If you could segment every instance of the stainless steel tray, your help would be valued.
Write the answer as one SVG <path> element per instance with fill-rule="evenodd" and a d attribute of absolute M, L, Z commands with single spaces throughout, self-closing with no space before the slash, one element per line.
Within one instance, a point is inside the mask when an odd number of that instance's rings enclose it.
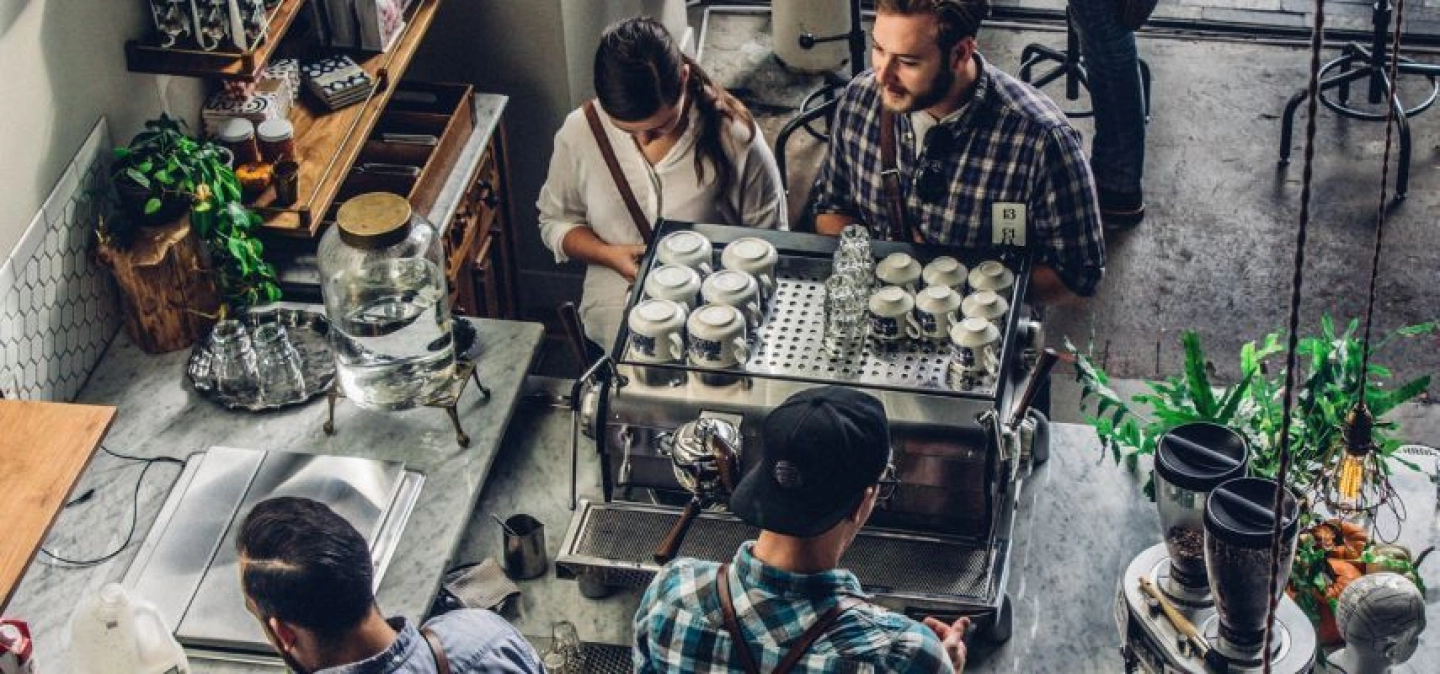
<path fill-rule="evenodd" d="M 212 355 L 208 348 L 208 340 L 201 340 L 193 349 L 187 364 L 187 374 L 194 388 L 203 395 L 228 408 L 255 411 L 281 408 L 301 403 L 327 392 L 332 386 L 336 372 L 333 354 L 328 344 L 329 322 L 323 313 L 304 309 L 280 307 L 247 312 L 240 319 L 252 333 L 260 325 L 278 322 L 284 326 L 300 357 L 305 389 L 304 395 L 280 402 L 265 403 L 260 400 L 258 390 L 246 391 L 238 396 L 216 390 L 211 367 Z M 457 358 L 473 361 L 479 349 L 476 328 L 468 321 L 457 317 L 453 322 L 454 347 Z"/>
<path fill-rule="evenodd" d="M 193 349 L 187 365 L 187 375 L 195 390 L 227 408 L 254 411 L 280 408 L 304 402 L 329 390 L 335 377 L 335 367 L 333 354 L 328 345 L 329 324 L 325 316 L 319 312 L 292 308 L 275 308 L 248 312 L 239 318 L 252 333 L 258 327 L 267 323 L 279 323 L 284 325 L 291 341 L 300 356 L 302 375 L 305 383 L 304 394 L 288 400 L 268 403 L 260 400 L 258 389 L 234 395 L 216 389 L 211 365 L 212 357 L 208 347 L 208 338 L 200 340 Z"/>
<path fill-rule="evenodd" d="M 1015 275 L 1015 282 L 1006 298 L 1011 308 L 1003 320 L 1000 359 L 1003 371 L 993 386 L 962 391 L 951 387 L 948 379 L 949 349 L 945 344 L 912 339 L 885 346 L 867 336 L 857 351 L 836 357 L 823 349 L 825 280 L 830 274 L 836 238 L 810 234 L 716 225 L 664 222 L 656 232 L 656 240 L 675 231 L 692 230 L 712 241 L 716 262 L 725 245 L 737 238 L 748 236 L 765 239 L 777 248 L 776 293 L 767 302 L 760 326 L 749 335 L 751 356 L 743 366 L 716 368 L 681 362 L 655 364 L 629 358 L 630 333 L 624 320 L 612 357 L 619 364 L 621 373 L 644 382 L 658 382 L 671 387 L 694 378 L 713 389 L 740 381 L 746 389 L 784 380 L 808 384 L 842 384 L 889 391 L 994 401 L 1005 397 L 1021 342 L 1016 335 L 1020 315 L 1024 314 L 1031 260 L 1019 249 L 968 250 L 953 247 L 879 241 L 872 242 L 872 253 L 879 259 L 892 252 L 906 252 L 924 263 L 940 255 L 951 255 L 971 268 L 987 258 L 1003 262 Z M 644 258 L 626 312 L 643 298 L 644 280 L 658 264 L 651 249 Z"/>

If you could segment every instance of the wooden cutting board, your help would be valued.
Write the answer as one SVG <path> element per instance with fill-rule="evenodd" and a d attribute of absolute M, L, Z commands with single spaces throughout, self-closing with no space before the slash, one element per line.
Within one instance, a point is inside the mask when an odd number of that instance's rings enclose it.
<path fill-rule="evenodd" d="M 4 610 L 23 575 L 97 447 L 113 422 L 116 412 L 115 407 L 11 400 L 0 400 L 0 519 L 3 523 L 0 539 L 0 611 Z"/>

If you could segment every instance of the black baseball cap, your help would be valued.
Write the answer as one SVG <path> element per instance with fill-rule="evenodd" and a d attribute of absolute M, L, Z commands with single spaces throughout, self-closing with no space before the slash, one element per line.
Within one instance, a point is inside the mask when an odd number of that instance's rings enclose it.
<path fill-rule="evenodd" d="M 871 395 L 849 388 L 829 386 L 805 390 L 792 396 L 771 412 L 761 426 L 762 454 L 729 498 L 730 510 L 744 521 L 767 531 L 804 538 L 821 535 L 855 510 L 867 488 L 876 484 L 890 457 L 890 442 L 888 422 L 881 402 Z"/>

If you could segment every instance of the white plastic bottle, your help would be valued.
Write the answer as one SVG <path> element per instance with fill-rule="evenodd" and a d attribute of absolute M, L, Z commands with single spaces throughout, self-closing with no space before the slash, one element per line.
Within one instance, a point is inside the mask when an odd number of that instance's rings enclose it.
<path fill-rule="evenodd" d="M 129 596 L 121 585 L 112 583 L 103 587 L 97 596 L 83 601 L 71 619 L 71 659 L 75 672 L 86 674 L 189 674 L 191 670 L 187 658 L 157 609 L 150 603 Z"/>

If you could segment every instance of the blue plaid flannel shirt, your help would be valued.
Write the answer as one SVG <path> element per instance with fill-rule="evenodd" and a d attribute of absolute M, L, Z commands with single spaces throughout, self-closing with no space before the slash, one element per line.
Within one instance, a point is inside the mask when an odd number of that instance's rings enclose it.
<path fill-rule="evenodd" d="M 649 586 L 635 617 L 634 665 L 637 672 L 744 672 L 726 627 L 717 588 L 718 564 L 683 557 L 666 566 Z M 840 569 L 814 574 L 794 574 L 764 565 L 752 555 L 753 541 L 742 544 L 731 563 L 731 588 L 738 620 L 761 671 L 772 671 L 803 632 L 842 596 L 865 597 L 854 574 Z M 876 672 L 952 672 L 952 668 L 937 637 L 924 625 L 870 603 L 845 611 L 824 635 L 815 641 L 793 671 L 797 673 Z"/>
<path fill-rule="evenodd" d="M 920 199 L 913 186 L 920 165 L 914 149 L 913 130 L 908 114 L 896 114 L 897 163 L 906 217 L 917 224 L 927 242 L 974 248 L 990 246 L 992 205 L 999 202 L 1024 203 L 1028 212 L 1030 246 L 1035 249 L 1036 261 L 1051 266 L 1070 290 L 1084 296 L 1092 295 L 1104 272 L 1105 251 L 1093 180 L 1080 135 L 1051 100 L 1028 85 L 988 65 L 977 52 L 978 77 L 972 99 L 964 112 L 937 125 L 936 130 L 947 129 L 955 140 L 953 152 L 939 160 L 941 173 L 951 176 L 945 197 L 931 202 Z M 881 101 L 874 71 L 857 76 L 844 91 L 835 114 L 828 152 L 812 190 L 817 213 L 843 213 L 856 218 L 880 234 L 889 230 L 880 148 L 879 122 Z"/>

